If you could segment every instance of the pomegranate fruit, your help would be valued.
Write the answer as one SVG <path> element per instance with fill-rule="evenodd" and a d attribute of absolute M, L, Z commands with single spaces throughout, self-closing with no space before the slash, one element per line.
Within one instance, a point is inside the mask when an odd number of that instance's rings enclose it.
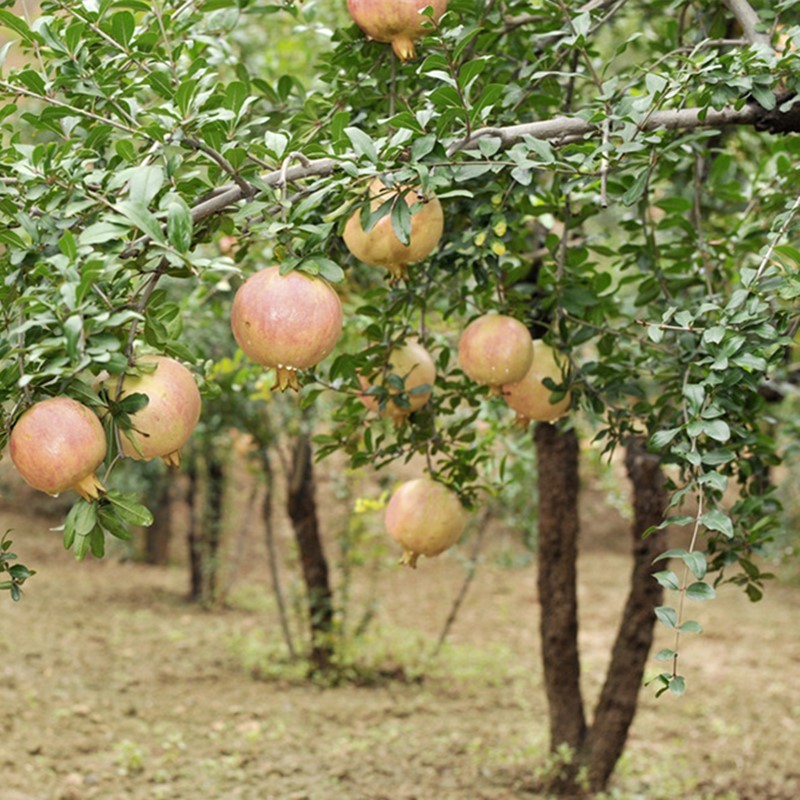
<path fill-rule="evenodd" d="M 106 490 L 94 473 L 105 459 L 107 448 L 105 432 L 97 415 L 88 407 L 68 397 L 54 397 L 36 403 L 23 413 L 12 431 L 9 444 L 12 462 L 25 481 L 36 489 L 55 496 L 71 487 L 87 501 L 96 500 Z"/>
<path fill-rule="evenodd" d="M 389 355 L 385 369 L 380 371 L 369 379 L 361 378 L 362 387 L 366 389 L 370 386 L 384 386 L 386 378 L 390 373 L 404 379 L 403 393 L 387 385 L 389 396 L 384 410 L 397 425 L 402 424 L 409 415 L 424 406 L 432 395 L 430 390 L 417 393 L 410 393 L 415 389 L 426 385 L 432 388 L 436 378 L 436 368 L 433 359 L 426 349 L 413 337 L 393 348 Z M 378 397 L 362 394 L 360 398 L 365 406 L 371 411 L 380 412 Z M 404 394 L 409 404 L 400 405 L 396 400 L 400 394 Z"/>
<path fill-rule="evenodd" d="M 391 44 L 393 50 L 401 61 L 406 61 L 415 57 L 414 41 L 426 33 L 426 24 L 430 25 L 430 18 L 419 13 L 429 6 L 433 8 L 433 20 L 438 21 L 447 8 L 447 0 L 348 0 L 348 10 L 354 21 L 368 37 L 377 41 Z"/>
<path fill-rule="evenodd" d="M 419 478 L 402 483 L 392 495 L 385 512 L 385 525 L 389 535 L 403 547 L 404 554 L 400 562 L 414 568 L 420 555 L 433 557 L 448 549 L 459 540 L 466 525 L 467 515 L 457 495 L 445 486 L 429 478 Z"/>
<path fill-rule="evenodd" d="M 344 228 L 343 239 L 349 251 L 358 259 L 371 266 L 382 266 L 388 268 L 394 281 L 406 276 L 407 265 L 424 259 L 436 248 L 443 232 L 444 220 L 441 204 L 435 196 L 422 200 L 422 208 L 412 215 L 410 241 L 408 245 L 403 244 L 393 231 L 390 213 L 383 217 L 366 233 L 361 225 L 361 209 L 356 210 L 349 218 Z M 381 179 L 375 179 L 370 186 L 370 208 L 373 213 L 395 194 L 398 202 L 402 202 L 399 194 L 402 190 L 388 189 Z M 418 193 L 413 190 L 405 193 L 404 200 L 409 207 L 420 200 Z"/>
<path fill-rule="evenodd" d="M 135 460 L 151 460 L 160 456 L 169 467 L 180 466 L 180 449 L 187 442 L 199 420 L 201 408 L 200 394 L 191 372 L 177 360 L 159 355 L 143 355 L 136 360 L 137 365 L 155 365 L 155 370 L 137 375 L 126 375 L 123 381 L 121 393 L 117 394 L 117 379 L 109 378 L 104 384 L 113 399 L 122 400 L 125 396 L 136 393 L 147 394 L 148 404 L 129 416 L 134 427 L 121 436 L 122 449 L 125 455 Z"/>
<path fill-rule="evenodd" d="M 503 396 L 508 406 L 517 412 L 517 419 L 522 425 L 532 421 L 551 422 L 564 415 L 571 405 L 571 396 L 568 390 L 563 398 L 554 403 L 551 402 L 552 391 L 542 382 L 548 377 L 556 384 L 563 384 L 565 377 L 565 362 L 552 348 L 540 340 L 534 340 L 534 357 L 528 372 L 519 382 L 503 385 Z"/>
<path fill-rule="evenodd" d="M 297 371 L 316 365 L 332 351 L 341 335 L 343 320 L 341 301 L 335 291 L 326 281 L 295 271 L 281 277 L 278 266 L 273 266 L 254 274 L 239 288 L 234 299 L 231 314 L 231 325 L 235 339 L 246 355 L 261 365 L 277 369 L 277 380 L 274 388 L 284 391 L 288 388 L 299 390 Z"/>
<path fill-rule="evenodd" d="M 499 392 L 501 386 L 521 380 L 525 375 L 531 365 L 534 355 L 533 341 L 526 327 L 515 318 L 498 314 L 486 314 L 472 321 L 463 332 L 460 338 L 458 349 L 459 363 L 466 374 L 475 382 L 486 385 Z"/>

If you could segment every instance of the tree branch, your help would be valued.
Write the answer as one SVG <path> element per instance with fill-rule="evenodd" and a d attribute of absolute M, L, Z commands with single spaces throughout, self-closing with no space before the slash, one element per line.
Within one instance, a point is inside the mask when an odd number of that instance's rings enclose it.
<path fill-rule="evenodd" d="M 765 44 L 771 47 L 771 40 L 769 35 L 757 31 L 757 27 L 760 23 L 760 19 L 748 1 L 749 0 L 723 0 L 725 5 L 735 17 L 742 27 L 745 36 L 751 44 Z"/>
<path fill-rule="evenodd" d="M 641 131 L 670 130 L 691 130 L 699 128 L 716 128 L 732 126 L 754 126 L 759 130 L 774 133 L 800 132 L 800 103 L 785 113 L 780 110 L 780 97 L 778 108 L 768 112 L 756 104 L 749 103 L 738 109 L 728 106 L 720 110 L 700 108 L 659 111 L 654 112 L 640 124 Z M 557 146 L 583 140 L 588 137 L 603 136 L 603 126 L 591 123 L 579 117 L 562 115 L 550 119 L 504 127 L 487 127 L 476 130 L 469 136 L 450 146 L 448 156 L 472 149 L 482 137 L 494 137 L 499 139 L 503 147 L 509 147 L 528 136 L 540 140 L 546 140 Z M 279 186 L 284 182 L 293 183 L 301 180 L 328 176 L 340 168 L 340 161 L 333 158 L 320 158 L 286 169 L 278 169 L 262 175 L 259 181 L 261 185 Z M 240 185 L 226 184 L 191 209 L 191 217 L 196 224 L 243 200 L 247 196 Z M 136 256 L 149 241 L 149 237 L 143 237 L 133 242 L 121 255 L 122 259 Z"/>

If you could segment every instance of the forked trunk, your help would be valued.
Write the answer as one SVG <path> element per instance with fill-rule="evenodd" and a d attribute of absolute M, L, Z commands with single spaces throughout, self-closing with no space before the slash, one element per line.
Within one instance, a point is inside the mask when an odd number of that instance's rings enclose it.
<path fill-rule="evenodd" d="M 652 575 L 658 568 L 652 561 L 665 548 L 663 531 L 656 531 L 643 538 L 646 530 L 661 524 L 668 500 L 658 457 L 647 453 L 642 441 L 632 440 L 627 447 L 626 468 L 633 487 L 634 520 L 631 529 L 634 562 L 629 593 L 613 650 L 607 677 L 596 708 L 591 728 L 587 727 L 580 685 L 576 580 L 578 524 L 578 441 L 573 431 L 561 432 L 552 425 L 540 424 L 535 433 L 539 474 L 539 529 L 538 582 L 541 610 L 541 636 L 544 677 L 549 710 L 551 752 L 557 756 L 555 769 L 547 787 L 556 796 L 572 796 L 604 790 L 624 747 L 634 717 L 646 662 L 654 637 L 655 608 L 661 601 L 663 590 Z M 578 777 L 585 769 L 587 782 L 579 783 Z"/>

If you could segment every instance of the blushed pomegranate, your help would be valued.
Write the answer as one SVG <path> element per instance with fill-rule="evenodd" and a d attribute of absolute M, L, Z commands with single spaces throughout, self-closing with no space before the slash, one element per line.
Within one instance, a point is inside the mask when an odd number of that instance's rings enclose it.
<path fill-rule="evenodd" d="M 129 416 L 134 427 L 121 436 L 122 449 L 125 455 L 135 460 L 151 460 L 160 456 L 169 467 L 180 466 L 180 450 L 187 442 L 199 421 L 201 406 L 200 394 L 191 372 L 183 365 L 174 359 L 158 355 L 143 355 L 136 360 L 136 365 L 155 365 L 155 370 L 137 375 L 127 374 L 123 380 L 121 393 L 117 395 L 117 379 L 108 379 L 105 384 L 112 399 L 121 400 L 129 394 L 140 393 L 147 395 L 149 404 Z"/>
<path fill-rule="evenodd" d="M 106 490 L 94 473 L 105 459 L 107 448 L 106 437 L 100 420 L 90 408 L 68 397 L 54 397 L 36 403 L 23 413 L 12 431 L 9 444 L 12 462 L 25 481 L 36 489 L 55 496 L 71 487 L 87 501 L 96 500 Z"/>
<path fill-rule="evenodd" d="M 393 348 L 389 355 L 385 369 L 368 379 L 362 378 L 362 386 L 366 389 L 370 386 L 384 386 L 388 375 L 393 374 L 403 379 L 403 394 L 408 401 L 407 405 L 398 404 L 395 399 L 402 393 L 390 386 L 386 387 L 390 395 L 384 410 L 397 425 L 402 424 L 409 415 L 424 406 L 431 396 L 431 390 L 415 393 L 411 391 L 427 385 L 432 388 L 436 378 L 436 368 L 432 357 L 416 338 L 412 338 Z M 359 397 L 368 409 L 376 412 L 380 411 L 378 397 L 363 394 Z"/>
<path fill-rule="evenodd" d="M 332 351 L 341 335 L 343 318 L 341 302 L 336 292 L 326 281 L 295 271 L 281 277 L 278 266 L 273 266 L 253 274 L 239 289 L 234 298 L 231 315 L 231 325 L 235 339 L 246 355 L 261 365 L 276 369 L 277 379 L 275 387 L 284 392 L 288 387 L 299 390 L 298 371 L 318 364 Z"/>
<path fill-rule="evenodd" d="M 423 204 L 411 217 L 410 244 L 404 245 L 396 235 L 392 227 L 391 214 L 386 215 L 371 228 L 369 232 L 364 231 L 361 221 L 361 210 L 357 209 L 347 221 L 343 234 L 344 242 L 351 253 L 358 259 L 371 266 L 382 266 L 388 268 L 394 280 L 405 277 L 407 265 L 424 259 L 436 248 L 443 233 L 444 219 L 441 205 L 437 197 L 421 198 L 416 191 L 408 191 L 400 200 L 400 190 L 390 189 L 378 178 L 370 184 L 370 208 L 373 213 L 389 199 L 397 198 L 397 202 L 405 202 L 410 208 L 419 201 Z"/>
<path fill-rule="evenodd" d="M 414 41 L 420 38 L 430 27 L 431 19 L 419 13 L 429 6 L 433 8 L 433 20 L 438 21 L 447 8 L 447 0 L 348 0 L 348 9 L 352 18 L 368 37 L 377 41 L 391 44 L 393 50 L 401 61 L 406 61 L 415 57 Z"/>
<path fill-rule="evenodd" d="M 404 554 L 400 562 L 414 568 L 420 555 L 432 557 L 444 552 L 459 540 L 466 525 L 467 515 L 457 495 L 442 484 L 428 478 L 419 478 L 402 483 L 392 495 L 385 512 L 385 526 L 390 536 L 402 546 Z"/>
<path fill-rule="evenodd" d="M 548 377 L 558 386 L 564 382 L 566 363 L 552 348 L 540 340 L 534 340 L 534 358 L 528 371 L 521 381 L 502 386 L 503 396 L 508 406 L 517 412 L 517 419 L 523 424 L 533 421 L 552 422 L 568 412 L 571 402 L 571 396 L 568 391 L 563 398 L 552 404 L 550 399 L 553 392 L 542 382 Z"/>
<path fill-rule="evenodd" d="M 466 374 L 475 382 L 489 386 L 496 390 L 503 385 L 521 380 L 529 369 L 534 356 L 534 345 L 526 326 L 513 317 L 497 314 L 486 314 L 472 321 L 461 335 L 458 348 L 459 363 Z"/>

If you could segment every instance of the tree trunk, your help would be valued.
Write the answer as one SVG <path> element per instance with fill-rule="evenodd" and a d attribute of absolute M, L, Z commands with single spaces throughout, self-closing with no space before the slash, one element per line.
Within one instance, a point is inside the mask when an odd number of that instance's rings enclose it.
<path fill-rule="evenodd" d="M 261 458 L 265 479 L 266 489 L 263 501 L 263 515 L 270 574 L 282 631 L 291 660 L 297 657 L 290 628 L 286 604 L 278 571 L 278 559 L 275 542 L 273 519 L 273 499 L 274 477 L 268 448 L 262 442 Z"/>
<path fill-rule="evenodd" d="M 209 604 L 215 603 L 217 599 L 219 567 L 219 549 L 222 536 L 224 507 L 225 477 L 224 464 L 212 447 L 208 447 L 206 469 L 206 479 L 207 483 L 205 504 L 202 519 L 203 525 L 204 561 L 203 565 L 204 585 L 204 601 Z"/>
<path fill-rule="evenodd" d="M 558 793 L 569 793 L 574 784 L 580 754 L 585 743 L 586 725 L 580 685 L 580 664 L 577 639 L 578 631 L 576 578 L 577 543 L 579 528 L 578 503 L 579 486 L 578 463 L 578 440 L 573 430 L 562 432 L 551 424 L 538 424 L 535 433 L 539 479 L 539 516 L 538 589 L 541 608 L 541 640 L 545 687 L 549 709 L 551 752 L 563 754 L 569 762 L 554 779 L 549 789 Z"/>
<path fill-rule="evenodd" d="M 656 530 L 644 539 L 643 532 L 662 523 L 668 500 L 659 458 L 646 452 L 644 442 L 636 440 L 627 445 L 626 468 L 633 487 L 634 520 L 631 529 L 634 561 L 629 594 L 615 644 L 606 680 L 594 716 L 592 727 L 588 737 L 588 774 L 590 790 L 597 792 L 604 790 L 617 761 L 622 753 L 635 713 L 647 658 L 652 644 L 656 618 L 653 610 L 662 603 L 663 589 L 652 576 L 662 565 L 653 565 L 653 559 L 666 549 L 664 530 Z"/>
<path fill-rule="evenodd" d="M 189 483 L 187 498 L 190 510 L 190 523 L 188 539 L 190 566 L 190 600 L 207 605 L 214 604 L 217 591 L 218 552 L 221 539 L 224 507 L 225 465 L 209 445 L 201 459 L 195 454 L 187 468 Z"/>
<path fill-rule="evenodd" d="M 203 562 L 202 545 L 200 539 L 200 526 L 198 506 L 199 482 L 197 459 L 194 452 L 191 458 L 186 460 L 185 472 L 187 480 L 187 487 L 186 500 L 189 512 L 188 541 L 190 582 L 189 599 L 193 602 L 201 602 L 203 594 Z"/>
<path fill-rule="evenodd" d="M 147 564 L 164 566 L 169 563 L 169 547 L 172 530 L 172 524 L 173 482 L 168 474 L 161 479 L 157 496 L 151 507 L 154 519 L 153 524 L 145 529 L 145 546 L 144 559 Z"/>
<path fill-rule="evenodd" d="M 311 447 L 308 435 L 302 433 L 297 436 L 293 454 L 287 505 L 301 559 L 304 580 L 306 585 L 311 639 L 311 663 L 313 671 L 324 672 L 330 669 L 333 655 L 333 599 L 329 581 L 328 568 L 320 540 Z"/>

